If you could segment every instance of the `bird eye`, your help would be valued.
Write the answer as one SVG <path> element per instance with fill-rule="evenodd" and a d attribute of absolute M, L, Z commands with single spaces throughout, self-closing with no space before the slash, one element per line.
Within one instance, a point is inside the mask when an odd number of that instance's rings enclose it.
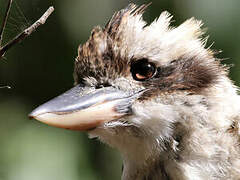
<path fill-rule="evenodd" d="M 142 59 L 141 59 L 137 61 L 132 63 L 131 66 L 131 70 L 130 70 L 134 79 L 138 81 L 142 81 L 146 80 L 150 78 L 155 74 L 156 68 L 155 64 L 150 62 L 148 62 L 148 60 L 144 58 Z"/>

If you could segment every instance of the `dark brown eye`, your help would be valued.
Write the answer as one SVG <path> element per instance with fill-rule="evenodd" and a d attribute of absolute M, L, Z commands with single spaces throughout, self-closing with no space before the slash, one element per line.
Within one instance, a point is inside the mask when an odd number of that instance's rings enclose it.
<path fill-rule="evenodd" d="M 144 58 L 132 63 L 131 66 L 131 70 L 130 70 L 134 79 L 138 81 L 142 81 L 146 80 L 150 78 L 155 74 L 156 68 L 155 64 L 150 62 L 148 62 L 148 60 Z"/>

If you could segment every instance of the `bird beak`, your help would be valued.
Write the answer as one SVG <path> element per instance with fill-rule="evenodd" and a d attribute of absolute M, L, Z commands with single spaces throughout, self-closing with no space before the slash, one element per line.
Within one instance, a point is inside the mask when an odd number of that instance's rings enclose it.
<path fill-rule="evenodd" d="M 78 130 L 83 131 L 90 130 L 106 122 L 118 119 L 126 115 L 131 113 L 131 107 L 133 100 L 137 98 L 140 95 L 141 91 L 133 93 L 128 93 L 117 89 L 113 87 L 106 87 L 98 89 L 91 87 L 83 87 L 82 85 L 78 85 L 59 96 L 41 105 L 29 114 L 29 117 L 36 119 L 42 122 L 52 126 L 68 129 L 74 130 Z"/>

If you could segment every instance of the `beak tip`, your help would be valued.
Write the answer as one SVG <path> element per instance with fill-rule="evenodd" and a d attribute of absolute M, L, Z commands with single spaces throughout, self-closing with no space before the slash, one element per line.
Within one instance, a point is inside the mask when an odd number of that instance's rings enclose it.
<path fill-rule="evenodd" d="M 37 117 L 45 112 L 43 111 L 42 110 L 42 109 L 38 107 L 39 108 L 34 109 L 31 113 L 28 114 L 29 119 L 36 119 L 37 121 Z"/>
<path fill-rule="evenodd" d="M 49 110 L 46 108 L 45 108 L 44 104 L 36 108 L 30 113 L 28 115 L 29 119 L 34 119 L 38 120 L 38 116 L 39 116 L 48 112 Z"/>
<path fill-rule="evenodd" d="M 28 118 L 31 120 L 36 119 L 36 116 L 31 112 L 32 113 L 28 114 Z"/>
<path fill-rule="evenodd" d="M 35 116 L 33 112 L 32 111 L 29 115 L 28 113 L 28 118 L 31 119 L 35 119 Z"/>

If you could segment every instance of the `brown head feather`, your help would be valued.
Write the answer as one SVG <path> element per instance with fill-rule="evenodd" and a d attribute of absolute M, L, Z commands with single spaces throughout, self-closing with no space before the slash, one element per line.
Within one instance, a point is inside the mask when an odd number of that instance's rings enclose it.
<path fill-rule="evenodd" d="M 108 84 L 112 81 L 120 77 L 127 77 L 132 80 L 130 69 L 131 63 L 143 58 L 155 63 L 157 67 L 157 72 L 154 77 L 142 82 L 135 82 L 149 89 L 153 90 L 150 94 L 158 94 L 158 92 L 167 92 L 187 90 L 187 91 L 199 93 L 201 90 L 215 85 L 221 76 L 225 76 L 226 70 L 213 56 L 213 52 L 203 47 L 203 41 L 199 38 L 203 33 L 200 29 L 202 23 L 193 19 L 188 20 L 177 28 L 168 28 L 170 19 L 168 13 L 163 13 L 158 20 L 162 27 L 162 34 L 159 34 L 160 38 L 149 42 L 148 46 L 145 45 L 147 39 L 141 39 L 146 37 L 141 35 L 144 34 L 151 36 L 153 32 L 150 31 L 157 22 L 157 21 L 148 26 L 144 26 L 144 21 L 142 21 L 142 14 L 149 4 L 138 7 L 134 4 L 130 4 L 126 8 L 116 12 L 103 29 L 99 27 L 94 28 L 88 41 L 83 46 L 79 46 L 78 53 L 78 57 L 76 58 L 74 74 L 76 84 L 82 82 L 87 78 L 91 78 L 95 79 L 95 85 Z M 161 53 L 168 53 L 176 59 L 170 59 L 164 63 L 165 57 L 161 59 Z M 131 21 L 137 25 L 132 25 L 132 31 L 143 31 L 140 35 L 131 35 Z M 166 39 L 166 51 L 163 44 L 162 46 L 161 38 L 165 39 L 164 33 L 172 39 Z M 137 43 L 142 41 L 142 45 L 134 44 L 129 45 L 128 39 Z M 195 44 L 197 49 L 192 48 L 190 44 L 188 48 L 187 42 Z M 136 53 L 131 54 L 132 49 L 137 49 Z M 159 59 L 153 58 L 159 53 Z M 138 24 L 141 29 L 135 29 Z M 159 39 L 160 45 L 150 43 L 158 43 Z M 169 42 L 175 38 L 172 44 Z M 133 39 L 139 36 L 140 39 Z M 180 48 L 175 44 L 179 43 Z M 130 32 L 126 32 L 126 27 Z"/>

